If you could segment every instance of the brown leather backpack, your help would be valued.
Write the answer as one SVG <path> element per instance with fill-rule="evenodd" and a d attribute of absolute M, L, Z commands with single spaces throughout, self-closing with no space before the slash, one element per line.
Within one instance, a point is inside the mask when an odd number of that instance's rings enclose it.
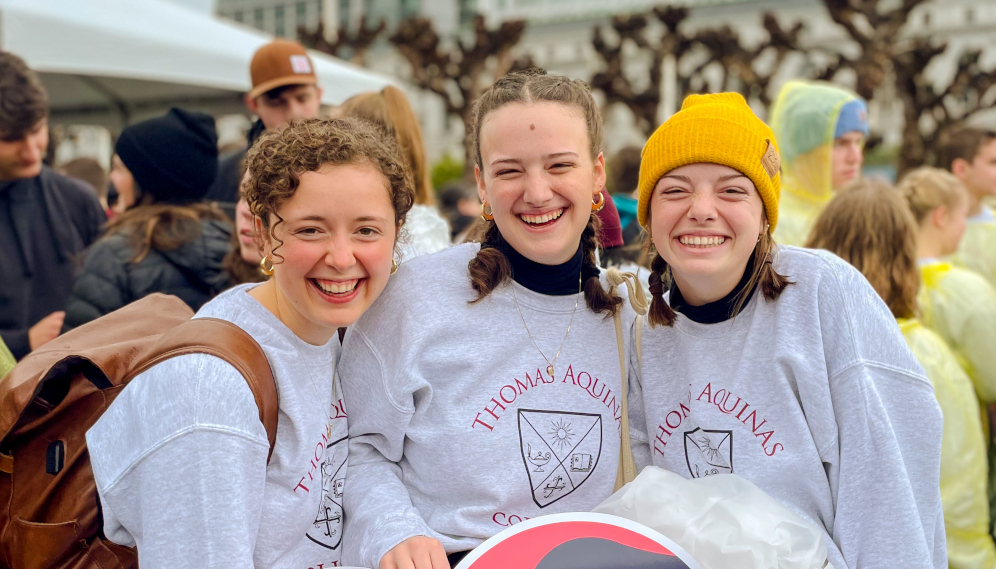
<path fill-rule="evenodd" d="M 165 359 L 189 353 L 206 353 L 225 359 L 242 373 L 253 392 L 272 450 L 277 426 L 277 394 L 270 366 L 260 346 L 245 331 L 226 321 L 208 318 L 191 320 L 194 312 L 177 297 L 154 294 L 69 332 L 31 353 L 0 381 L 0 565 L 13 569 L 88 568 L 117 569 L 137 566 L 137 551 L 108 542 L 103 534 L 102 517 L 85 438 L 85 434 L 132 378 Z"/>

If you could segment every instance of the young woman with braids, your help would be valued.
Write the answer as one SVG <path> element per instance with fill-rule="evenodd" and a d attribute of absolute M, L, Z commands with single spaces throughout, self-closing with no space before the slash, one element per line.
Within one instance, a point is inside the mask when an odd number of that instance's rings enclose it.
<path fill-rule="evenodd" d="M 547 513 L 590 510 L 613 492 L 619 461 L 622 381 L 613 315 L 620 310 L 627 329 L 634 316 L 617 294 L 611 292 L 595 263 L 597 220 L 605 178 L 601 141 L 601 116 L 586 84 L 535 70 L 506 75 L 479 97 L 472 127 L 479 195 L 487 228 L 481 244 L 464 244 L 430 256 L 406 260 L 377 303 L 346 335 L 339 370 L 350 413 L 350 469 L 347 483 L 344 563 L 384 569 L 443 569 L 484 540 L 516 522 Z"/>
<path fill-rule="evenodd" d="M 780 176 L 778 149 L 770 128 L 758 119 L 739 94 L 691 95 L 679 111 L 656 131 L 643 150 L 639 187 L 638 219 L 653 239 L 652 307 L 631 361 L 630 422 L 637 468 L 651 463 L 690 478 L 727 473 L 743 476 L 824 531 L 829 560 L 836 567 L 946 567 L 944 528 L 939 491 L 942 418 L 930 384 L 905 342 L 891 313 L 861 273 L 829 252 L 774 245 L 770 235 L 777 225 Z"/>

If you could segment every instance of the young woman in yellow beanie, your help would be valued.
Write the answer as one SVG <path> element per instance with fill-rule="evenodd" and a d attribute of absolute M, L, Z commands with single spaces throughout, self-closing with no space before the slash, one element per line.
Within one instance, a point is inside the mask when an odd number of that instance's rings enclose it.
<path fill-rule="evenodd" d="M 638 217 L 652 238 L 651 309 L 631 368 L 631 437 L 644 443 L 633 449 L 638 468 L 651 463 L 691 478 L 731 472 L 751 481 L 826 532 L 829 561 L 836 567 L 946 567 L 939 480 L 942 417 L 930 384 L 906 344 L 888 308 L 859 272 L 830 253 L 774 245 L 770 235 L 777 223 L 780 177 L 778 148 L 771 129 L 757 118 L 738 93 L 690 96 L 679 111 L 658 129 L 644 147 L 640 175 Z"/>

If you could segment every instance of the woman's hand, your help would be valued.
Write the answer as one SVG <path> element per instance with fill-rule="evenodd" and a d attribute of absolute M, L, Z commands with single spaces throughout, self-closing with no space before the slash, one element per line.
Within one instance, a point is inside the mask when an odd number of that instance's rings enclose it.
<path fill-rule="evenodd" d="M 403 541 L 391 550 L 380 560 L 379 569 L 451 569 L 444 548 L 438 540 L 424 536 L 416 536 Z"/>

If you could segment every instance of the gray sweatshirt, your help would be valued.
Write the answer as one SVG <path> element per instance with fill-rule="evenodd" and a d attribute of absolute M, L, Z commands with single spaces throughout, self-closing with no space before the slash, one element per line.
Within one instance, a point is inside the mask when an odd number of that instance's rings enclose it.
<path fill-rule="evenodd" d="M 542 514 L 590 510 L 612 493 L 619 459 L 621 377 L 613 318 L 591 312 L 581 297 L 563 350 L 555 362 L 553 378 L 546 373 L 547 363 L 529 337 L 522 321 L 550 360 L 564 339 L 578 296 L 545 296 L 514 283 L 500 287 L 477 304 L 466 267 L 480 246 L 468 244 L 404 262 L 376 303 L 347 333 L 338 370 L 349 406 L 350 466 L 347 479 L 345 563 L 377 568 L 384 553 L 411 536 L 426 535 L 440 540 L 448 552 L 468 550 L 512 524 Z M 624 312 L 625 329 L 629 330 L 633 313 Z M 523 316 L 517 311 L 512 286 Z"/>
<path fill-rule="evenodd" d="M 690 478 L 732 472 L 747 479 L 826 532 L 829 560 L 838 569 L 893 567 L 942 569 L 947 566 L 939 483 L 942 417 L 930 383 L 908 348 L 890 312 L 860 272 L 828 252 L 781 246 L 773 258 L 774 269 L 794 282 L 772 303 L 758 291 L 736 319 L 712 325 L 698 324 L 680 314 L 673 328 L 643 326 L 642 369 L 631 351 L 631 430 L 638 469 L 650 463 Z"/>
<path fill-rule="evenodd" d="M 137 545 L 142 569 L 255 567 L 259 568 L 318 569 L 337 566 L 342 548 L 342 494 L 347 452 L 345 411 L 340 393 L 333 402 L 333 373 L 339 339 L 318 347 L 303 341 L 247 293 L 255 283 L 234 288 L 206 304 L 196 316 L 226 319 L 248 332 L 263 348 L 275 377 L 279 399 L 277 438 L 272 458 L 267 466 L 268 441 L 250 388 L 236 369 L 219 358 L 202 354 L 186 355 L 165 361 L 133 379 L 86 436 L 103 512 L 106 536 L 118 544 Z"/>

